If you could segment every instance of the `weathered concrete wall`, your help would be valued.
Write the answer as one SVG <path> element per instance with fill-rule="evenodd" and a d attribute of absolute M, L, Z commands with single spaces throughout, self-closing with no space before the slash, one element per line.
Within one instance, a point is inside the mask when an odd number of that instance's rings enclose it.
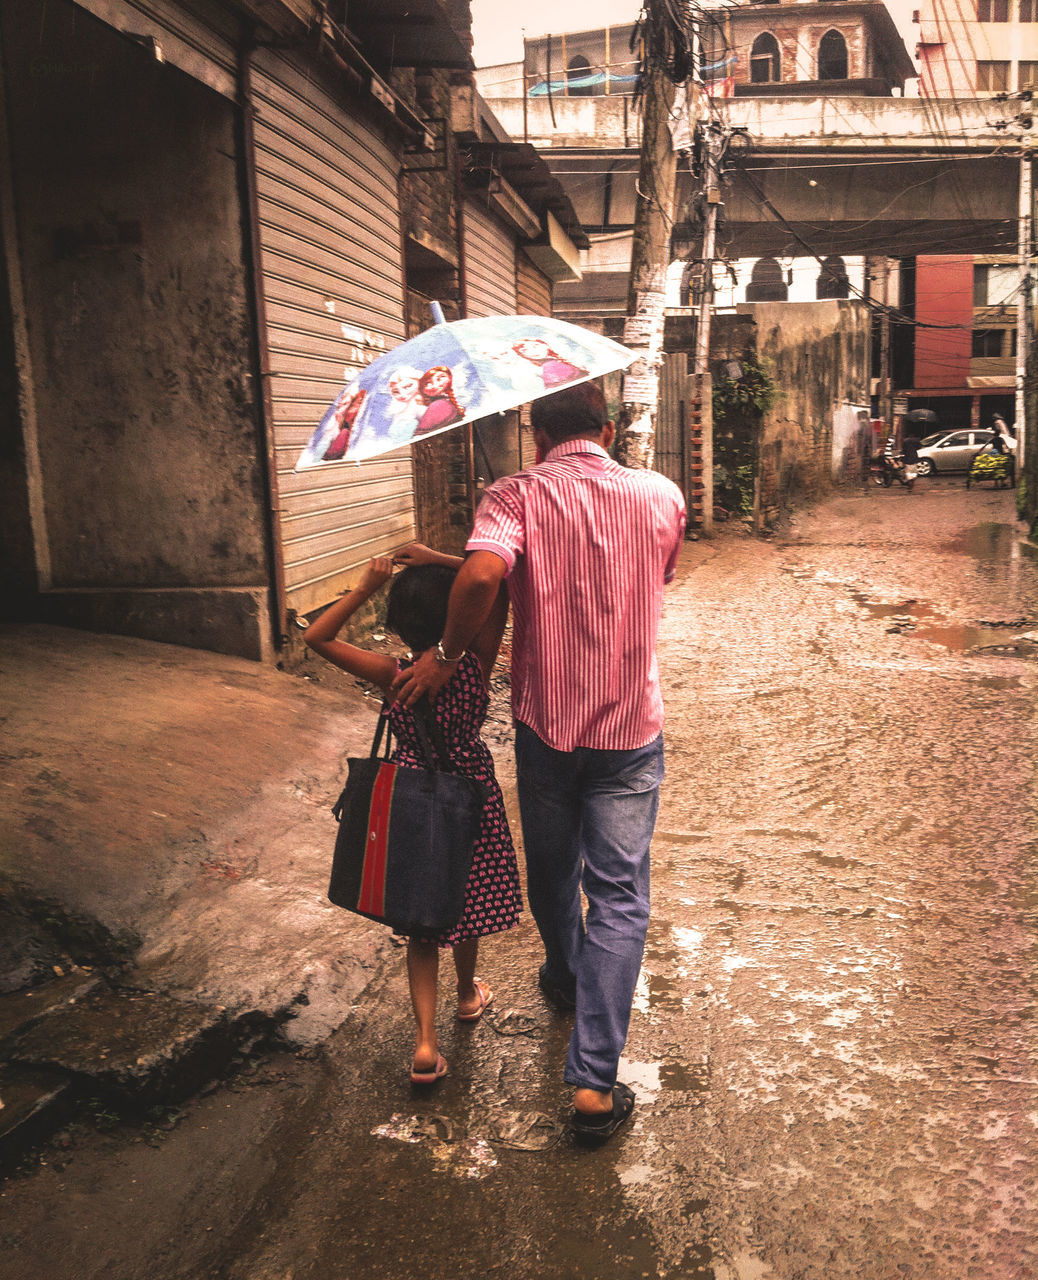
<path fill-rule="evenodd" d="M 868 403 L 869 309 L 856 299 L 814 302 L 741 304 L 734 312 L 715 317 L 711 345 L 712 366 L 753 351 L 766 365 L 778 388 L 778 399 L 763 419 L 756 448 L 757 487 L 755 525 L 770 528 L 796 500 L 825 492 L 832 484 L 832 438 L 834 406 L 841 403 Z"/>
<path fill-rule="evenodd" d="M 752 314 L 756 322 L 758 355 L 768 363 L 781 395 L 763 422 L 758 479 L 757 523 L 770 526 L 796 498 L 820 494 L 831 486 L 833 413 L 836 403 L 869 403 L 869 378 L 870 311 L 859 300 L 838 300 L 809 303 L 774 303 L 744 304 L 737 309 Z"/>
<path fill-rule="evenodd" d="M 0 251 L 0 546 L 4 547 L 0 560 L 0 594 L 4 599 L 20 601 L 36 592 L 38 586 L 28 493 L 28 470 L 19 409 L 13 317 L 10 306 L 10 287 L 4 254 Z M 0 246 L 7 228 L 0 225 Z M 0 207 L 0 224 L 4 215 Z"/>
<path fill-rule="evenodd" d="M 41 11 L 28 0 L 15 0 L 0 9 L 19 250 L 31 351 L 47 533 L 54 590 L 264 589 L 268 578 L 262 475 L 254 398 L 233 105 L 62 0 Z M 174 609 L 166 639 L 178 640 Z"/>

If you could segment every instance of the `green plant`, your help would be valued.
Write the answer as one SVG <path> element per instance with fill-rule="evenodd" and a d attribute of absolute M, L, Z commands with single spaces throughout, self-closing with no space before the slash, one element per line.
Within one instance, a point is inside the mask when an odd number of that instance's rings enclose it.
<path fill-rule="evenodd" d="M 772 378 L 767 363 L 759 360 L 754 354 L 746 354 L 741 361 L 742 373 L 738 379 L 725 378 L 716 384 L 713 391 L 713 408 L 715 427 L 719 418 L 733 422 L 739 419 L 751 419 L 756 423 L 774 406 L 779 394 L 778 387 Z"/>
<path fill-rule="evenodd" d="M 751 353 L 741 359 L 741 375 L 738 379 L 723 378 L 716 383 L 713 391 L 714 481 L 715 500 L 723 507 L 749 517 L 753 511 L 759 429 L 762 418 L 776 402 L 779 392 L 766 364 Z"/>

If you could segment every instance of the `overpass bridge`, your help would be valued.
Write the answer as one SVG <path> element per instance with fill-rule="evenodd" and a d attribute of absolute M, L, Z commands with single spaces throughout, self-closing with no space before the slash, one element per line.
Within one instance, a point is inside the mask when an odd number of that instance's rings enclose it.
<path fill-rule="evenodd" d="M 724 205 L 727 252 L 730 258 L 803 254 L 806 246 L 819 255 L 887 254 L 898 258 L 928 253 L 1016 254 L 1021 157 L 1028 154 L 1030 123 L 1017 102 L 831 96 L 714 98 L 709 115 L 737 132 L 728 156 Z M 634 185 L 639 159 L 640 120 L 629 97 L 489 98 L 487 103 L 512 137 L 531 142 L 566 188 L 587 231 L 601 235 L 629 230 L 633 222 Z M 687 173 L 679 180 L 678 211 L 687 210 L 692 183 Z M 675 238 L 693 238 L 693 226 L 678 223 Z"/>

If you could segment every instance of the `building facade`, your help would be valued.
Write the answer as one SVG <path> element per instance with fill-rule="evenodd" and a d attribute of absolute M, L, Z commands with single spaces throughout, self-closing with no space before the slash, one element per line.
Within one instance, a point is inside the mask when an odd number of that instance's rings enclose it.
<path fill-rule="evenodd" d="M 917 13 L 918 28 L 919 94 L 932 98 L 956 98 L 1010 93 L 1038 87 L 1038 6 L 1034 0 L 967 0 L 951 6 L 938 0 L 921 0 Z"/>
<path fill-rule="evenodd" d="M 480 105 L 472 84 L 468 4 L 462 0 L 365 0 L 346 6 L 300 0 L 56 0 L 0 0 L 0 386 L 0 512 L 5 617 L 72 624 L 262 658 L 276 654 L 301 618 L 347 588 L 371 556 L 387 553 L 419 533 L 432 538 L 470 518 L 477 493 L 472 434 L 461 430 L 450 443 L 296 473 L 295 461 L 330 401 L 360 368 L 428 322 L 427 300 L 438 296 L 455 315 L 514 303 L 523 274 L 528 298 L 548 307 L 555 278 L 571 277 L 580 231 L 568 201 L 538 158 L 509 140 Z"/>
<path fill-rule="evenodd" d="M 1021 288 L 1016 225 L 1006 224 L 1004 255 L 937 253 L 917 257 L 908 267 L 914 278 L 914 298 L 907 299 L 917 325 L 905 343 L 912 350 L 899 391 L 907 393 L 909 408 L 927 408 L 937 414 L 940 425 L 958 428 L 988 424 L 995 412 L 1013 423 L 1016 411 L 1017 351 L 1017 302 Z M 1030 0 L 968 0 L 964 6 L 952 7 L 925 0 L 918 10 L 919 96 L 937 103 L 985 97 L 1000 99 L 990 107 L 993 120 L 1002 124 L 1006 138 L 1027 137 L 1031 115 L 1030 91 L 1038 86 L 1038 6 Z"/>

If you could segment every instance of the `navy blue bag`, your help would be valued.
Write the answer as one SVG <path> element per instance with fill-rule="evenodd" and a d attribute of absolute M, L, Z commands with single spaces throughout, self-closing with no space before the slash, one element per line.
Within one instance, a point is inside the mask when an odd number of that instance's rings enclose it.
<path fill-rule="evenodd" d="M 339 823 L 328 895 L 332 904 L 387 924 L 400 934 L 426 935 L 450 930 L 461 917 L 474 848 L 488 794 L 485 784 L 453 771 L 441 731 L 427 704 L 415 708 L 415 723 L 426 766 L 417 769 L 390 761 L 392 729 L 386 733 L 385 754 L 379 757 L 380 744 L 388 723 L 389 706 L 384 704 L 368 758 L 349 758 L 347 783 L 332 811 Z"/>

